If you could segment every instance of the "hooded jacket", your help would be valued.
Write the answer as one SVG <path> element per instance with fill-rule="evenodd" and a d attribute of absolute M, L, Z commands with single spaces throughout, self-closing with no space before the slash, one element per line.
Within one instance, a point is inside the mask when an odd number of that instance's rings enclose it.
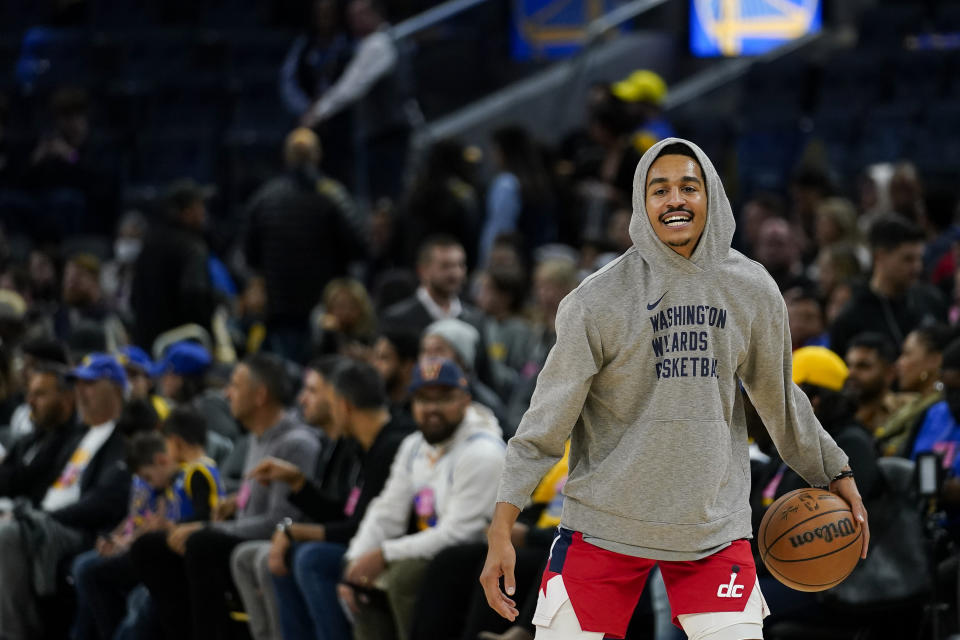
<path fill-rule="evenodd" d="M 811 485 L 824 486 L 847 464 L 847 458 L 818 422 L 805 395 L 791 380 L 791 343 L 785 304 L 775 283 L 763 267 L 730 247 L 736 224 L 718 174 L 704 152 L 688 141 L 669 137 L 645 152 L 636 170 L 630 231 L 634 244 L 625 254 L 582 282 L 560 305 L 556 323 L 557 340 L 542 369 L 530 406 L 509 445 L 498 500 L 523 508 L 540 478 L 563 455 L 565 439 L 571 437 L 570 466 L 561 526 L 584 533 L 585 539 L 604 548 L 659 560 L 694 560 L 710 555 L 736 539 L 752 537 L 749 497 L 750 477 L 747 432 L 740 386 L 749 394 L 783 459 Z M 664 146 L 680 142 L 695 152 L 703 171 L 708 202 L 706 227 L 690 259 L 684 258 L 659 240 L 645 213 L 645 186 L 648 169 Z"/>
<path fill-rule="evenodd" d="M 393 461 L 389 477 L 383 490 L 371 503 L 355 536 L 351 541 L 345 558 L 351 560 L 374 548 L 382 547 L 385 560 L 389 562 L 413 558 L 431 558 L 443 549 L 453 545 L 481 541 L 495 507 L 496 487 L 491 480 L 503 473 L 504 447 L 501 430 L 492 411 L 474 402 L 467 410 L 464 418 L 450 439 L 435 445 L 429 445 L 418 430 L 404 439 Z M 408 535 L 412 513 L 417 531 Z"/>

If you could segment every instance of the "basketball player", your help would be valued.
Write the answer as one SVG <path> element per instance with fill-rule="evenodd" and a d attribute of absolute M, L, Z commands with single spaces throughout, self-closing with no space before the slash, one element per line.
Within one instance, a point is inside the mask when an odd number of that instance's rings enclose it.
<path fill-rule="evenodd" d="M 687 141 L 669 137 L 646 151 L 636 170 L 630 233 L 635 245 L 622 256 L 587 279 L 562 302 L 556 321 L 557 341 L 539 377 L 531 405 L 509 447 L 494 518 L 488 534 L 489 551 L 481 579 L 489 605 L 510 621 L 519 614 L 513 601 L 515 552 L 510 542 L 511 528 L 541 476 L 564 454 L 564 442 L 571 437 L 570 468 L 561 523 L 542 582 L 534 623 L 540 640 L 598 640 L 604 637 L 623 638 L 650 569 L 659 563 L 675 622 L 694 640 L 762 639 L 762 621 L 768 612 L 757 582 L 749 542 L 751 525 L 748 445 L 740 384 L 749 394 L 783 459 L 811 485 L 828 487 L 847 501 L 864 531 L 863 558 L 868 550 L 867 515 L 845 455 L 817 421 L 805 395 L 791 381 L 791 343 L 784 301 L 766 270 L 730 247 L 736 224 L 719 176 L 704 152 Z"/>

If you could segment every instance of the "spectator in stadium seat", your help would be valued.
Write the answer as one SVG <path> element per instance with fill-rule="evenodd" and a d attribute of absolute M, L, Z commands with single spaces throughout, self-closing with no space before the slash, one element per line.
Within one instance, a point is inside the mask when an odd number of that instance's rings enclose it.
<path fill-rule="evenodd" d="M 380 328 L 390 329 L 399 328 L 419 334 L 432 322 L 448 318 L 460 319 L 474 326 L 483 335 L 485 318 L 478 309 L 461 301 L 459 296 L 466 281 L 466 254 L 462 245 L 454 237 L 439 235 L 426 239 L 418 251 L 417 272 L 420 284 L 414 295 L 387 308 L 381 315 Z M 489 366 L 484 347 L 478 354 L 476 371 L 482 380 L 490 381 Z"/>
<path fill-rule="evenodd" d="M 558 231 L 553 190 L 549 174 L 544 165 L 542 151 L 527 131 L 517 126 L 499 128 L 491 134 L 492 153 L 496 171 L 487 192 L 487 210 L 480 238 L 479 255 L 479 265 L 488 266 L 490 252 L 496 237 L 505 233 L 516 233 L 522 241 L 524 256 L 528 261 L 537 247 L 558 241 Z"/>
<path fill-rule="evenodd" d="M 786 213 L 783 199 L 775 193 L 763 191 L 755 194 L 743 205 L 738 220 L 738 234 L 740 238 L 739 244 L 742 251 L 751 257 L 755 256 L 755 248 L 758 242 L 758 236 L 761 226 L 767 219 L 775 217 L 784 217 Z"/>
<path fill-rule="evenodd" d="M 327 373 L 322 394 L 313 398 L 328 411 L 330 431 L 337 434 L 339 462 L 330 461 L 325 473 L 313 479 L 286 463 L 272 459 L 262 462 L 252 474 L 261 482 L 282 482 L 291 486 L 290 500 L 301 508 L 311 522 L 284 521 L 279 524 L 271 542 L 249 543 L 238 548 L 233 557 L 233 573 L 248 612 L 254 640 L 267 640 L 282 635 L 289 638 L 345 638 L 349 627 L 336 601 L 335 586 L 341 575 L 341 559 L 369 504 L 382 490 L 395 454 L 401 442 L 413 429 L 412 420 L 390 414 L 387 406 L 383 381 L 371 364 L 341 358 Z"/>
<path fill-rule="evenodd" d="M 921 225 L 929 238 L 924 255 L 924 271 L 932 284 L 940 286 L 946 291 L 952 277 L 954 280 L 958 262 L 956 253 L 952 249 L 960 240 L 960 226 L 957 222 L 960 211 L 960 202 L 954 189 L 942 187 L 928 190 L 925 198 Z"/>
<path fill-rule="evenodd" d="M 613 95 L 608 85 L 599 85 L 591 94 L 587 105 L 588 117 L 587 128 L 589 139 L 574 155 L 574 174 L 578 179 L 577 190 L 582 199 L 590 206 L 603 208 L 629 205 L 629 196 L 632 192 L 634 172 L 641 155 L 633 145 L 631 138 L 634 126 L 626 105 Z"/>
<path fill-rule="evenodd" d="M 145 532 L 170 529 L 177 523 L 209 520 L 224 492 L 216 464 L 205 453 L 206 425 L 202 416 L 191 408 L 179 407 L 164 421 L 161 431 L 152 430 L 137 434 L 127 443 L 127 468 L 134 474 L 127 518 L 111 532 L 98 537 L 96 548 L 77 557 L 71 567 L 78 594 L 78 612 L 74 627 L 74 640 L 112 639 L 122 624 L 132 634 L 132 626 L 156 624 L 150 605 L 135 609 L 125 618 L 128 596 L 140 583 L 129 549 L 134 539 Z"/>
<path fill-rule="evenodd" d="M 503 402 L 493 389 L 476 378 L 474 368 L 481 342 L 480 334 L 472 325 L 457 319 L 449 318 L 434 322 L 424 330 L 420 351 L 421 358 L 446 359 L 454 361 L 467 375 L 469 391 L 474 400 L 492 411 L 500 424 L 506 438 L 511 437 L 515 430 L 515 425 L 506 424 L 506 410 Z"/>
<path fill-rule="evenodd" d="M 91 354 L 81 365 L 70 372 L 70 378 L 76 380 L 76 400 L 81 419 L 86 426 L 65 449 L 73 451 L 59 471 L 56 479 L 47 489 L 37 509 L 27 503 L 16 505 L 11 518 L 0 521 L 0 630 L 0 636 L 17 639 L 38 638 L 46 622 L 39 617 L 38 598 L 55 594 L 58 589 L 58 570 L 60 563 L 91 547 L 97 533 L 111 528 L 123 518 L 130 485 L 130 475 L 123 463 L 123 439 L 115 427 L 123 406 L 123 395 L 127 384 L 123 369 L 116 360 L 106 354 Z M 21 531 L 32 531 L 33 535 L 22 536 Z"/>
<path fill-rule="evenodd" d="M 40 196 L 46 196 L 56 191 L 78 195 L 82 201 L 83 216 L 60 217 L 47 213 L 39 219 L 29 221 L 31 235 L 38 240 L 47 241 L 67 233 L 110 234 L 115 223 L 116 193 L 114 178 L 97 167 L 91 159 L 89 139 L 91 127 L 90 114 L 90 96 L 86 90 L 76 87 L 63 87 L 54 92 L 49 102 L 50 129 L 41 136 L 29 159 L 29 163 L 19 180 L 20 186 Z"/>
<path fill-rule="evenodd" d="M 405 438 L 397 453 L 384 489 L 367 511 L 345 554 L 347 563 L 338 593 L 355 615 L 354 640 L 374 640 L 391 637 L 408 640 L 421 579 L 430 558 L 449 546 L 480 541 L 493 510 L 497 482 L 492 481 L 503 468 L 504 449 L 501 432 L 492 414 L 471 403 L 464 374 L 451 360 L 421 360 L 415 369 L 411 386 L 413 412 L 419 430 Z M 416 533 L 408 533 L 412 508 Z"/>
<path fill-rule="evenodd" d="M 792 348 L 795 350 L 805 346 L 829 346 L 829 336 L 826 331 L 824 308 L 823 302 L 816 289 L 809 287 L 797 287 L 784 292 L 784 296 L 788 313 L 788 320 L 792 342 Z"/>
<path fill-rule="evenodd" d="M 866 333 L 853 337 L 844 358 L 850 372 L 844 390 L 856 405 L 856 420 L 873 433 L 903 406 L 916 399 L 916 394 L 904 392 L 892 392 L 892 386 L 896 378 L 896 366 L 897 349 L 885 335 L 872 333 Z"/>
<path fill-rule="evenodd" d="M 131 303 L 135 318 L 134 343 L 142 345 L 149 350 L 158 336 L 165 331 L 189 323 L 209 327 L 214 307 L 213 286 L 208 267 L 209 252 L 203 233 L 207 219 L 204 191 L 191 180 L 183 180 L 173 183 L 166 194 L 168 218 L 151 226 L 135 264 Z"/>
<path fill-rule="evenodd" d="M 482 214 L 477 193 L 470 179 L 471 168 L 465 145 L 456 139 L 437 140 L 430 148 L 422 166 L 413 178 L 410 189 L 402 199 L 399 212 L 401 240 L 405 264 L 415 263 L 417 250 L 431 234 L 444 234 L 455 238 L 466 250 L 468 268 L 473 269 L 477 263 L 477 238 L 480 231 Z"/>
<path fill-rule="evenodd" d="M 369 350 L 375 336 L 376 320 L 371 300 L 365 287 L 361 282 L 348 278 L 338 278 L 328 283 L 323 292 L 322 303 L 311 314 L 312 351 L 319 355 L 338 354 L 364 358 Z"/>
<path fill-rule="evenodd" d="M 754 258 L 765 267 L 782 291 L 794 288 L 811 286 L 812 282 L 805 276 L 801 259 L 801 246 L 798 241 L 796 231 L 784 218 L 770 218 L 762 223 L 757 233 L 757 243 L 754 249 Z"/>
<path fill-rule="evenodd" d="M 897 344 L 902 344 L 907 334 L 916 327 L 926 324 L 945 321 L 947 309 L 941 293 L 931 286 L 918 282 L 921 273 L 924 237 L 923 232 L 913 223 L 899 216 L 888 216 L 878 219 L 870 230 L 869 241 L 873 259 L 873 272 L 869 284 L 855 289 L 853 296 L 831 328 L 831 347 L 839 353 L 845 353 L 853 336 L 867 331 L 881 333 Z"/>
<path fill-rule="evenodd" d="M 913 163 L 906 161 L 895 164 L 888 186 L 891 206 L 893 212 L 917 224 L 921 222 L 924 206 L 924 190 L 919 173 Z"/>
<path fill-rule="evenodd" d="M 960 507 L 960 458 L 956 454 L 960 437 L 960 341 L 954 341 L 944 350 L 941 368 L 941 380 L 943 384 L 943 399 L 930 407 L 920 423 L 909 454 L 910 460 L 916 460 L 918 454 L 929 452 L 941 454 L 941 460 L 946 478 L 940 493 L 940 505 L 946 509 L 948 514 L 947 525 L 952 532 L 956 533 L 959 523 L 957 517 Z"/>
<path fill-rule="evenodd" d="M 526 362 L 533 339 L 533 332 L 529 323 L 520 315 L 525 301 L 527 288 L 526 275 L 522 270 L 509 268 L 490 268 L 480 275 L 477 302 L 480 309 L 487 315 L 485 340 L 495 379 L 496 389 L 502 397 L 508 397 L 519 376 L 520 370 Z"/>
<path fill-rule="evenodd" d="M 815 241 L 820 253 L 832 246 L 843 246 L 851 248 L 855 253 L 861 265 L 869 265 L 870 255 L 862 239 L 858 224 L 856 210 L 852 202 L 844 198 L 834 197 L 829 197 L 820 202 L 816 210 Z"/>
<path fill-rule="evenodd" d="M 162 396 L 171 404 L 191 404 L 204 415 L 209 432 L 208 452 L 219 463 L 230 449 L 229 441 L 235 440 L 240 434 L 240 430 L 223 395 L 218 389 L 208 389 L 207 375 L 212 365 L 212 355 L 200 343 L 184 340 L 172 344 L 165 349 L 162 358 L 151 371 L 152 376 L 159 379 L 159 389 Z M 228 441 L 224 452 L 224 439 Z"/>
<path fill-rule="evenodd" d="M 533 284 L 535 307 L 534 339 L 527 360 L 521 368 L 518 381 L 508 401 L 508 424 L 518 425 L 531 400 L 537 377 L 545 362 L 548 354 L 556 341 L 556 315 L 561 301 L 578 283 L 575 265 L 564 259 L 550 258 L 537 265 L 534 271 Z"/>
<path fill-rule="evenodd" d="M 108 304 L 126 320 L 132 320 L 131 301 L 135 263 L 142 249 L 144 238 L 148 230 L 148 222 L 141 212 L 133 210 L 124 214 L 118 225 L 113 247 L 113 260 L 103 265 L 101 272 L 101 287 Z"/>
<path fill-rule="evenodd" d="M 10 498 L 26 498 L 35 506 L 39 506 L 51 484 L 55 481 L 73 450 L 77 434 L 82 432 L 75 410 L 75 395 L 73 387 L 56 368 L 48 365 L 34 368 L 29 380 L 26 399 L 32 415 L 34 429 L 14 442 L 0 464 L 0 496 Z"/>
<path fill-rule="evenodd" d="M 138 399 L 148 401 L 156 412 L 159 419 L 164 420 L 169 413 L 171 407 L 167 400 L 154 393 L 154 387 L 153 376 L 155 365 L 148 355 L 140 348 L 134 345 L 129 345 L 120 349 L 115 356 L 124 368 L 130 387 L 129 400 Z"/>
<path fill-rule="evenodd" d="M 343 32 L 339 14 L 341 10 L 336 0 L 315 0 L 303 4 L 308 11 L 305 32 L 294 40 L 287 54 L 280 72 L 280 93 L 288 113 L 298 118 L 308 111 L 311 105 L 333 86 L 346 67 L 351 55 L 351 47 L 347 34 Z M 319 133 L 324 142 L 326 152 L 321 162 L 324 172 L 345 185 L 352 185 L 354 157 L 353 144 L 353 117 L 349 110 L 343 110 L 320 125 Z"/>
<path fill-rule="evenodd" d="M 956 334 L 952 328 L 945 325 L 933 325 L 916 329 L 909 334 L 904 342 L 900 356 L 896 362 L 897 379 L 900 392 L 915 393 L 916 398 L 891 416 L 886 422 L 873 432 L 882 456 L 909 456 L 917 429 L 929 407 L 943 399 L 942 385 L 939 379 L 943 353 Z"/>
<path fill-rule="evenodd" d="M 798 233 L 796 239 L 804 263 L 809 263 L 816 255 L 818 248 L 816 244 L 816 228 L 817 210 L 821 202 L 832 193 L 833 187 L 828 173 L 821 167 L 804 164 L 799 167 L 790 178 L 789 189 L 790 206 L 789 211 L 790 224 Z"/>
<path fill-rule="evenodd" d="M 864 270 L 863 265 L 855 248 L 844 245 L 833 245 L 820 250 L 814 265 L 817 285 L 825 300 L 829 303 L 837 289 L 860 279 Z M 828 324 L 832 324 L 832 320 L 837 316 L 830 317 L 828 314 Z"/>
<path fill-rule="evenodd" d="M 419 335 L 411 331 L 384 329 L 374 344 L 371 361 L 385 382 L 388 401 L 392 412 L 409 412 L 409 386 L 414 366 L 419 354 Z"/>
<path fill-rule="evenodd" d="M 62 342 L 51 338 L 43 337 L 34 337 L 26 340 L 20 344 L 17 352 L 21 360 L 21 365 L 16 387 L 23 392 L 27 390 L 33 372 L 39 366 L 53 365 L 66 369 L 70 363 L 70 359 L 66 349 Z M 12 442 L 29 433 L 33 430 L 30 405 L 25 399 L 13 411 L 6 436 L 7 442 Z"/>
<path fill-rule="evenodd" d="M 409 138 L 414 124 L 412 112 L 416 107 L 412 97 L 413 87 L 405 55 L 394 41 L 381 3 L 376 0 L 350 0 L 346 7 L 348 25 L 352 35 L 357 41 L 353 56 L 340 76 L 303 114 L 302 125 L 314 127 L 344 110 L 357 105 L 357 127 L 363 148 L 355 150 L 363 155 L 364 170 L 357 177 L 358 191 L 369 196 L 371 201 L 383 196 L 395 198 L 401 193 Z M 362 188 L 363 178 L 369 181 L 369 188 Z"/>
<path fill-rule="evenodd" d="M 269 538 L 276 522 L 285 517 L 299 517 L 299 510 L 287 501 L 289 489 L 280 483 L 267 487 L 247 479 L 236 495 L 226 498 L 218 509 L 214 522 L 181 524 L 168 533 L 146 534 L 137 539 L 131 549 L 132 556 L 157 608 L 165 637 L 174 640 L 191 637 L 215 640 L 232 637 L 225 594 L 234 589 L 230 573 L 229 558 L 235 547 L 246 540 Z M 284 364 L 281 359 L 266 353 L 248 357 L 234 368 L 228 392 L 232 413 L 252 434 L 244 470 L 246 475 L 264 458 L 274 456 L 305 470 L 312 470 L 320 452 L 321 442 L 316 432 L 301 424 L 286 412 L 285 404 L 289 396 Z M 235 514 L 233 521 L 224 519 Z"/>
<path fill-rule="evenodd" d="M 87 326 L 98 334 L 99 350 L 114 351 L 127 342 L 126 332 L 120 319 L 109 306 L 103 295 L 100 283 L 101 265 L 99 259 L 90 254 L 76 254 L 65 263 L 62 286 L 62 305 L 53 318 L 55 336 L 69 344 L 73 342 L 76 332 Z"/>
<path fill-rule="evenodd" d="M 301 363 L 309 357 L 309 319 L 312 308 L 320 299 L 325 287 L 332 279 L 346 275 L 349 263 L 365 258 L 365 237 L 360 219 L 350 196 L 341 184 L 321 173 L 318 167 L 321 153 L 320 141 L 312 131 L 300 127 L 288 135 L 284 147 L 285 173 L 269 181 L 256 192 L 247 206 L 244 248 L 248 266 L 265 280 L 267 296 L 266 318 L 267 346 L 271 351 Z"/>

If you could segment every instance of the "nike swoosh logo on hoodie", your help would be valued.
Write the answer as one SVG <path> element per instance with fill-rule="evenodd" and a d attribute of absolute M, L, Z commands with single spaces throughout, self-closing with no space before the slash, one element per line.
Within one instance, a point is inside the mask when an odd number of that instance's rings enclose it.
<path fill-rule="evenodd" d="M 663 299 L 665 296 L 667 292 L 665 292 L 656 302 L 647 305 L 647 311 L 651 311 L 656 308 Z"/>

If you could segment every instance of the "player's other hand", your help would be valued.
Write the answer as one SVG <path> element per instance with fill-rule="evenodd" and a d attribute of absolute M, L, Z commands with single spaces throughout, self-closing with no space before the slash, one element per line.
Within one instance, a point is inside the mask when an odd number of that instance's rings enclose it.
<path fill-rule="evenodd" d="M 855 481 L 853 477 L 847 477 L 830 483 L 829 490 L 843 498 L 849 504 L 852 513 L 855 519 L 863 528 L 863 544 L 861 558 L 864 559 L 867 557 L 870 537 L 868 515 Z"/>
<path fill-rule="evenodd" d="M 480 579 L 489 606 L 503 617 L 512 622 L 518 617 L 518 611 L 515 601 L 508 597 L 515 594 L 515 582 L 514 571 L 516 560 L 516 553 L 509 536 L 497 535 L 492 528 L 488 534 L 488 553 Z M 500 581 L 503 577 L 504 591 L 500 587 Z"/>

